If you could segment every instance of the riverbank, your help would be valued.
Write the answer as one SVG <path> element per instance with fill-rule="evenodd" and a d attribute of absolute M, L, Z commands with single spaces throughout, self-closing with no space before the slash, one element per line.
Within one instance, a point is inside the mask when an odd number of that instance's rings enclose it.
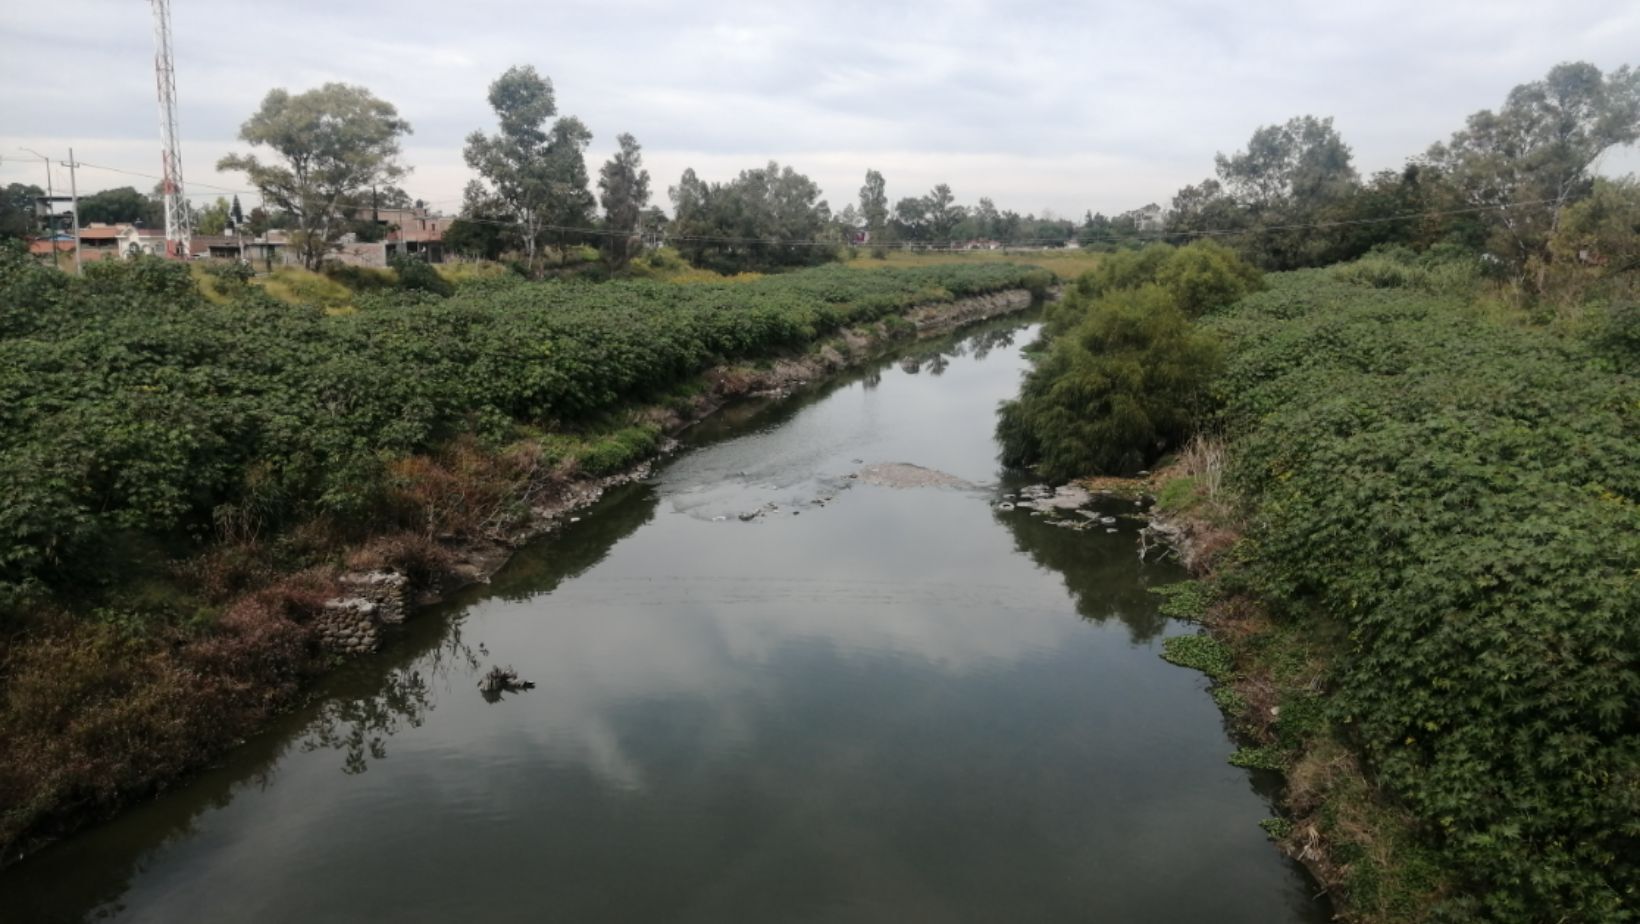
<path fill-rule="evenodd" d="M 1214 678 L 1214 697 L 1246 743 L 1231 762 L 1283 773 L 1285 816 L 1266 825 L 1272 837 L 1327 885 L 1345 919 L 1356 921 L 1622 921 L 1633 913 L 1640 862 L 1633 849 L 1637 737 L 1631 706 L 1640 696 L 1640 585 L 1640 436 L 1632 411 L 1632 355 L 1599 328 L 1550 330 L 1485 305 L 1477 274 L 1458 263 L 1432 269 L 1354 264 L 1271 276 L 1270 287 L 1202 320 L 1225 347 L 1217 441 L 1199 438 L 1153 485 L 1161 515 L 1153 532 L 1171 537 L 1203 578 L 1169 600 L 1174 613 L 1202 621 L 1206 636 L 1169 643 L 1169 657 Z"/>
<path fill-rule="evenodd" d="M 1201 626 L 1201 634 L 1167 638 L 1162 657 L 1179 666 L 1200 672 L 1210 679 L 1210 696 L 1222 712 L 1238 747 L 1226 759 L 1232 765 L 1281 777 L 1276 804 L 1280 814 L 1260 824 L 1281 853 L 1303 866 L 1333 904 L 1337 920 L 1374 924 L 1420 920 L 1452 885 L 1441 877 L 1418 840 L 1416 821 L 1375 786 L 1347 739 L 1327 727 L 1325 716 L 1330 673 L 1347 654 L 1347 641 L 1320 627 L 1295 625 L 1276 617 L 1272 603 L 1248 587 L 1246 570 L 1251 516 L 1222 485 L 1227 448 L 1219 442 L 1201 441 L 1151 475 L 1127 480 L 1123 492 L 1154 498 L 1150 521 L 1140 538 L 1143 556 L 1177 558 L 1194 580 L 1165 588 L 1164 613 Z M 1205 467 L 1203 456 L 1218 456 Z"/>
<path fill-rule="evenodd" d="M 1640 679 L 1640 431 L 1635 416 L 1633 313 L 1621 300 L 1593 301 L 1552 324 L 1500 300 L 1481 257 L 1456 251 L 1378 253 L 1351 264 L 1258 277 L 1227 252 L 1200 244 L 1115 255 L 1081 278 L 1044 321 L 1048 340 L 1017 401 L 1004 404 L 998 429 L 1006 461 L 1061 481 L 1085 472 L 1132 473 L 1176 450 L 1179 475 L 1154 487 L 1162 517 L 1147 532 L 1208 578 L 1173 592 L 1167 611 L 1206 622 L 1208 635 L 1168 640 L 1166 657 L 1213 677 L 1217 702 L 1249 739 L 1232 763 L 1285 774 L 1289 816 L 1265 827 L 1330 886 L 1345 917 L 1360 921 L 1627 921 L 1640 897 L 1640 856 L 1634 849 L 1640 731 L 1632 720 Z"/>
<path fill-rule="evenodd" d="M 491 576 L 519 544 L 566 521 L 610 488 L 643 476 L 651 459 L 670 448 L 670 436 L 741 396 L 782 393 L 872 358 L 898 343 L 1028 307 L 1032 293 L 1014 289 L 918 304 L 843 326 L 802 353 L 720 365 L 678 386 L 661 402 L 629 407 L 575 436 L 575 452 L 563 452 L 563 439 L 551 433 L 494 448 L 474 439 L 454 439 L 435 452 L 394 462 L 394 489 L 414 500 L 425 527 L 338 531 L 323 523 L 289 529 L 275 538 L 227 529 L 234 538 L 182 563 L 149 562 L 158 573 L 179 575 L 207 609 L 195 624 L 138 624 L 56 606 L 31 613 L 27 632 L 6 637 L 6 744 L 0 757 L 0 791 L 8 795 L 0 833 L 0 860 L 9 863 L 57 837 L 174 784 L 298 701 L 313 681 L 347 657 L 376 648 L 391 626 L 414 607 Z M 133 597 L 176 595 L 168 580 L 128 586 Z"/>

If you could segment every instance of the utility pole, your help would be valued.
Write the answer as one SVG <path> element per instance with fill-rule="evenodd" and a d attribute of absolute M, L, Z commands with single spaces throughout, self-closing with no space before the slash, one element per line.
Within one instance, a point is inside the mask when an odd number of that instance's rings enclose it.
<path fill-rule="evenodd" d="M 71 217 L 74 233 L 74 263 L 76 275 L 82 275 L 80 225 L 78 212 L 77 183 L 76 169 L 78 165 L 71 147 L 69 149 L 69 160 L 62 164 L 70 169 L 72 213 Z"/>

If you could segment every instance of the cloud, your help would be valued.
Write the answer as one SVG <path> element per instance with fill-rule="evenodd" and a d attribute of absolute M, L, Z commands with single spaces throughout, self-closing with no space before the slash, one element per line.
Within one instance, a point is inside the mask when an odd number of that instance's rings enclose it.
<path fill-rule="evenodd" d="M 332 80 L 362 84 L 395 104 L 416 129 L 406 146 L 413 195 L 455 205 L 468 174 L 459 152 L 465 134 L 494 126 L 483 97 L 489 81 L 511 63 L 531 63 L 554 80 L 561 111 L 581 116 L 596 134 L 589 161 L 594 171 L 624 130 L 642 141 L 659 192 L 687 167 L 717 178 L 774 158 L 812 175 L 835 206 L 851 201 L 867 167 L 884 170 L 894 196 L 917 194 L 944 180 L 968 203 L 983 195 L 1018 211 L 1116 211 L 1169 198 L 1176 187 L 1210 174 L 1213 153 L 1238 148 L 1255 127 L 1305 113 L 1334 116 L 1363 171 L 1394 167 L 1561 60 L 1585 59 L 1611 69 L 1640 47 L 1640 13 L 1593 0 L 1563 2 L 1309 4 L 1296 1 L 1232 5 L 1189 0 L 1142 4 L 836 2 L 810 5 L 707 2 L 682 7 L 652 0 L 612 0 L 590 15 L 567 15 L 550 5 L 471 0 L 460 5 L 406 0 L 387 18 L 368 8 L 301 0 L 277 4 L 223 0 L 206 8 L 178 6 L 173 11 L 186 175 L 193 184 L 243 187 L 242 177 L 216 175 L 212 165 L 269 88 L 305 89 Z M 11 89 L 0 133 L 0 182 L 41 181 L 44 170 L 15 150 L 21 144 L 142 173 L 158 172 L 151 27 L 147 5 L 62 0 L 53 4 L 16 4 L 0 27 L 0 76 Z M 92 175 L 86 188 L 124 184 L 116 175 Z"/>

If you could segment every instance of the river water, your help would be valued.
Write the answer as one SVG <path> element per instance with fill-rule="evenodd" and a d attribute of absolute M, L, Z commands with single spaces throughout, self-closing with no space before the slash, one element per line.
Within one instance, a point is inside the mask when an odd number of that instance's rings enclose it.
<path fill-rule="evenodd" d="M 1327 919 L 1308 878 L 1267 844 L 1256 823 L 1271 812 L 1260 778 L 1225 764 L 1232 747 L 1200 676 L 1159 659 L 1161 637 L 1193 630 L 1158 616 L 1151 587 L 1181 579 L 1176 567 L 1137 560 L 1134 519 L 1078 533 L 994 503 L 1022 483 L 1003 479 L 992 434 L 995 405 L 1017 391 L 1032 326 L 1012 320 L 918 347 L 918 372 L 889 363 L 785 401 L 734 406 L 691 432 L 688 449 L 646 482 L 613 492 L 571 526 L 526 548 L 494 581 L 416 617 L 384 652 L 328 678 L 317 699 L 185 785 L 0 874 L 0 921 L 199 921 L 1168 922 L 1317 922 Z M 848 478 L 866 465 L 893 461 L 937 469 L 966 483 L 903 489 Z M 475 685 L 491 664 L 511 665 L 537 688 L 488 702 Z"/>

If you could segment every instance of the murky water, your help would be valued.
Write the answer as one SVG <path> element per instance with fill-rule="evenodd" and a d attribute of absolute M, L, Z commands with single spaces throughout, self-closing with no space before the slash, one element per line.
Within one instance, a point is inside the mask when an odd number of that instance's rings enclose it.
<path fill-rule="evenodd" d="M 692 447 L 651 480 L 611 495 L 564 532 L 528 548 L 494 582 L 413 621 L 388 652 L 333 677 L 319 702 L 236 751 L 222 767 L 0 875 L 0 919 L 172 921 L 909 921 L 1308 922 L 1326 919 L 1307 879 L 1266 844 L 1256 822 L 1270 811 L 1249 774 L 1224 763 L 1231 747 L 1200 676 L 1159 660 L 1160 637 L 1190 630 L 1159 617 L 1150 587 L 1181 577 L 1171 566 L 1139 563 L 1130 519 L 1113 532 L 1060 530 L 1026 511 L 993 509 L 1003 491 L 991 436 L 995 404 L 1016 391 L 1030 329 L 1014 323 L 927 347 L 918 373 L 894 363 L 790 402 L 737 406 L 692 433 Z M 967 485 L 895 489 L 848 478 L 865 463 L 910 462 L 960 477 Z M 488 703 L 474 685 L 491 664 L 510 664 L 538 687 Z M 738 515 L 779 505 L 750 523 Z"/>

